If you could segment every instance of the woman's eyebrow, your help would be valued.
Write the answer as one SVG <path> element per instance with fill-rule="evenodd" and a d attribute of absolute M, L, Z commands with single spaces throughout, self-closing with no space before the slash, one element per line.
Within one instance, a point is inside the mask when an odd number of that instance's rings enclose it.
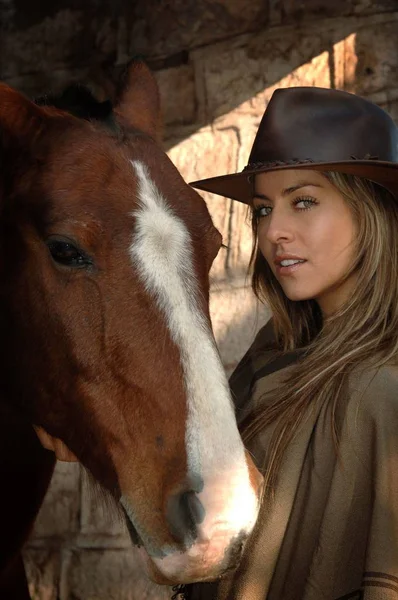
<path fill-rule="evenodd" d="M 283 198 L 284 197 L 287 196 L 301 188 L 306 187 L 312 186 L 313 187 L 323 187 L 319 184 L 313 183 L 302 181 L 303 182 L 299 182 L 295 185 L 288 188 L 283 189 L 281 194 Z M 257 198 L 270 201 L 269 200 L 269 198 L 265 195 L 255 192 L 253 198 Z"/>

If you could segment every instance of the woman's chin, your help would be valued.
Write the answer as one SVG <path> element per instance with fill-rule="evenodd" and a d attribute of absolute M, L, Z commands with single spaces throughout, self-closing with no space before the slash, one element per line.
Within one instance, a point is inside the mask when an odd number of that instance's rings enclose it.
<path fill-rule="evenodd" d="M 283 290 L 285 294 L 288 299 L 295 302 L 300 301 L 304 301 L 314 299 L 314 295 L 300 290 L 283 289 Z"/>

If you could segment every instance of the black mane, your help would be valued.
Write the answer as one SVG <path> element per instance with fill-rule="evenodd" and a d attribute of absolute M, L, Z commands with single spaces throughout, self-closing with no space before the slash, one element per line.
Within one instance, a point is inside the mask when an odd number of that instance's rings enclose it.
<path fill-rule="evenodd" d="M 51 106 L 69 113 L 78 118 L 90 121 L 98 121 L 104 124 L 112 130 L 118 129 L 116 121 L 114 117 L 112 104 L 110 100 L 99 102 L 88 88 L 80 84 L 75 83 L 68 86 L 64 91 L 59 94 L 48 94 L 38 97 L 33 100 L 38 106 Z"/>

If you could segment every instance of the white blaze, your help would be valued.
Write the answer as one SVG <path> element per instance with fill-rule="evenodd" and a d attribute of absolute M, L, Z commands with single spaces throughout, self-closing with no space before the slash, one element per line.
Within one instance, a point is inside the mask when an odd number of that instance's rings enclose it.
<path fill-rule="evenodd" d="M 211 538 L 215 530 L 225 528 L 225 534 L 238 534 L 242 531 L 251 530 L 257 514 L 257 497 L 251 487 L 243 446 L 238 432 L 226 377 L 207 322 L 196 302 L 199 292 L 193 265 L 190 235 L 183 221 L 174 214 L 151 179 L 145 166 L 139 161 L 132 162 L 138 177 L 138 189 L 139 205 L 134 214 L 136 226 L 133 242 L 130 249 L 133 262 L 149 294 L 154 297 L 165 318 L 171 337 L 179 349 L 187 394 L 186 448 L 189 474 L 201 476 L 205 486 L 199 497 L 206 511 L 205 519 L 199 531 L 202 541 Z"/>

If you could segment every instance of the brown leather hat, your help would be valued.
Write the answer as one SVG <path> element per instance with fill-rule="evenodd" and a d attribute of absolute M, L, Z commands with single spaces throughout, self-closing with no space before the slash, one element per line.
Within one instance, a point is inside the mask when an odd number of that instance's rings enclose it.
<path fill-rule="evenodd" d="M 398 129 L 391 117 L 377 105 L 361 97 L 339 90 L 310 87 L 295 87 L 275 90 L 265 111 L 253 144 L 248 163 L 242 172 L 191 182 L 193 187 L 231 198 L 249 204 L 252 196 L 252 186 L 248 175 L 284 169 L 311 169 L 321 171 L 336 171 L 361 176 L 388 188 L 398 198 Z"/>

